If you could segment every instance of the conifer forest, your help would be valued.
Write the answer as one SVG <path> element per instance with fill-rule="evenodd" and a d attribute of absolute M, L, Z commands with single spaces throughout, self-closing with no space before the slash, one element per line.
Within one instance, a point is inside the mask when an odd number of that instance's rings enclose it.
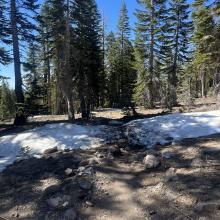
<path fill-rule="evenodd" d="M 22 123 L 27 115 L 52 114 L 68 114 L 69 120 L 74 120 L 74 113 L 79 112 L 83 118 L 90 118 L 91 110 L 101 107 L 122 108 L 141 106 L 148 108 L 154 108 L 157 102 L 169 109 L 177 105 L 181 100 L 190 105 L 196 97 L 218 96 L 220 83 L 220 63 L 219 56 L 220 50 L 219 21 L 219 1 L 196 0 L 190 3 L 185 0 L 137 0 L 139 6 L 132 15 L 136 17 L 135 27 L 131 30 L 126 2 L 122 0 L 120 12 L 118 15 L 117 30 L 106 32 L 107 21 L 98 9 L 95 0 L 84 1 L 80 0 L 46 0 L 39 4 L 38 0 L 1 0 L 0 5 L 0 62 L 3 66 L 13 62 L 15 85 L 14 89 L 8 87 L 7 77 L 1 77 L 1 99 L 0 110 L 2 119 L 9 116 L 16 116 L 15 123 Z M 135 33 L 131 38 L 131 32 Z"/>
<path fill-rule="evenodd" d="M 0 220 L 220 220 L 220 17 L 220 0 L 0 0 Z"/>

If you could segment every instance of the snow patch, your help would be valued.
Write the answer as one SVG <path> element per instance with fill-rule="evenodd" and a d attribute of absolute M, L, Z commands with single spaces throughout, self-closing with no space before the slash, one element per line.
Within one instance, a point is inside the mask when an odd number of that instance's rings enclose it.
<path fill-rule="evenodd" d="M 29 154 L 33 156 L 39 157 L 45 150 L 56 147 L 61 150 L 68 149 L 77 149 L 79 148 L 84 149 L 94 147 L 98 147 L 107 140 L 107 134 L 114 134 L 105 126 L 85 126 L 73 124 L 65 123 L 59 123 L 55 124 L 49 124 L 21 133 L 0 137 L 0 172 L 7 166 L 13 163 L 22 153 L 22 151 L 27 149 Z"/>
<path fill-rule="evenodd" d="M 128 139 L 130 144 L 137 145 L 145 146 L 149 148 L 154 147 L 157 143 L 163 145 L 172 142 L 177 142 L 186 138 L 194 138 L 198 137 L 212 135 L 210 134 L 220 133 L 220 110 L 216 111 L 202 112 L 187 113 L 181 114 L 182 113 L 177 113 L 164 116 L 159 116 L 152 118 L 145 119 L 135 120 L 125 125 L 126 127 L 126 131 L 125 133 Z"/>

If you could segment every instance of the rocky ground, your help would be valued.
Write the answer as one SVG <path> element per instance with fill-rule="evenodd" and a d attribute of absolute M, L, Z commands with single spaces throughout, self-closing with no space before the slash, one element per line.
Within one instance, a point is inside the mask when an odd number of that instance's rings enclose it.
<path fill-rule="evenodd" d="M 90 220 L 133 220 L 190 219 L 220 219 L 220 195 L 219 191 L 220 185 L 220 135 L 203 138 L 186 140 L 176 145 L 163 147 L 158 145 L 154 150 L 136 149 L 129 147 L 125 140 L 121 139 L 117 144 L 111 144 L 95 149 L 88 150 L 58 151 L 56 149 L 48 150 L 41 159 L 31 158 L 16 162 L 1 173 L 0 178 L 0 219 L 47 220 L 82 220 L 86 219 Z"/>

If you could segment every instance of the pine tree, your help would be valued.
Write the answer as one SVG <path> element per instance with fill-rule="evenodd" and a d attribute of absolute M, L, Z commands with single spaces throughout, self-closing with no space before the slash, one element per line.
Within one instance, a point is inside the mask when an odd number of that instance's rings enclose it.
<path fill-rule="evenodd" d="M 107 88 L 107 93 L 108 105 L 111 107 L 115 107 L 116 103 L 119 103 L 120 86 L 119 83 L 119 75 L 118 71 L 119 63 L 119 59 L 120 55 L 118 49 L 118 44 L 115 36 L 113 32 L 110 32 L 107 37 L 106 40 L 106 52 L 107 50 L 106 59 L 106 68 Z"/>
<path fill-rule="evenodd" d="M 10 90 L 7 80 L 7 78 L 3 77 L 0 76 L 0 82 L 1 80 L 0 89 L 0 119 L 3 120 L 5 119 L 14 117 L 15 111 L 15 99 L 13 91 Z"/>
<path fill-rule="evenodd" d="M 100 89 L 100 85 L 102 82 L 100 75 L 102 65 L 101 54 L 100 29 L 100 16 L 98 12 L 97 7 L 95 0 L 75 0 L 73 6 L 72 12 L 73 30 L 73 42 L 72 49 L 75 50 L 71 53 L 76 55 L 71 62 L 73 67 L 72 71 L 76 73 L 78 95 L 81 103 L 81 108 L 82 118 L 88 118 L 90 115 L 91 107 L 97 106 L 98 104 Z"/>
<path fill-rule="evenodd" d="M 133 66 L 134 58 L 133 53 L 134 53 L 132 44 L 129 38 L 130 38 L 130 29 L 129 22 L 128 13 L 125 2 L 123 0 L 122 2 L 119 19 L 118 26 L 117 38 L 119 51 L 120 56 L 119 56 L 118 81 L 119 86 L 120 90 L 118 96 L 119 94 L 119 104 L 122 106 L 130 106 L 131 104 L 133 88 L 134 81 L 136 77 L 135 70 L 134 72 Z"/>
<path fill-rule="evenodd" d="M 15 88 L 16 100 L 19 106 L 18 113 L 16 116 L 14 123 L 17 124 L 23 124 L 25 121 L 25 114 L 23 114 L 24 110 L 24 105 L 23 107 L 24 101 L 24 96 L 22 87 L 21 64 L 21 55 L 20 46 L 22 42 L 23 41 L 27 41 L 29 42 L 34 40 L 35 39 L 33 33 L 33 32 L 36 28 L 33 21 L 34 20 L 36 19 L 36 10 L 38 9 L 38 5 L 36 4 L 37 0 L 22 0 L 22 2 L 18 2 L 18 0 L 10 0 L 10 26 L 12 35 L 13 47 L 13 59 L 14 63 L 15 81 Z"/>
<path fill-rule="evenodd" d="M 208 77 L 209 71 L 211 58 L 209 48 L 208 44 L 209 45 L 213 40 L 213 35 L 212 35 L 214 28 L 214 23 L 213 16 L 210 9 L 206 6 L 205 5 L 205 1 L 203 0 L 196 0 L 193 5 L 194 9 L 193 14 L 193 22 L 194 26 L 193 41 L 195 45 L 195 58 L 194 63 L 195 67 L 198 70 L 201 84 L 201 96 L 206 98 L 207 92 Z"/>
<path fill-rule="evenodd" d="M 47 105 L 48 113 L 52 113 L 52 96 L 51 89 L 52 91 L 51 78 L 52 71 L 51 64 L 53 55 L 52 38 L 52 32 L 50 22 L 49 12 L 50 10 L 49 6 L 47 2 L 46 2 L 42 5 L 39 18 L 39 42 L 41 50 L 40 53 L 41 53 L 42 69 L 44 77 L 44 87 L 46 88 L 47 92 L 47 97 L 45 100 L 45 104 Z"/>
<path fill-rule="evenodd" d="M 7 44 L 10 43 L 9 36 L 9 28 L 8 19 L 6 17 L 6 12 L 7 8 L 6 6 L 6 2 L 7 1 L 3 0 L 0 3 L 0 46 L 0 64 L 6 64 L 10 62 L 11 60 L 8 52 L 3 46 L 3 44 Z"/>
<path fill-rule="evenodd" d="M 148 98 L 149 92 L 147 82 L 148 82 L 147 77 L 147 73 L 146 58 L 147 48 L 146 48 L 144 36 L 139 32 L 136 32 L 135 47 L 134 45 L 135 55 L 135 68 L 137 72 L 137 78 L 134 90 L 133 97 L 134 100 L 136 104 L 140 105 L 138 106 L 143 106 L 146 108 L 147 108 L 149 103 L 148 104 L 149 96 Z"/>
<path fill-rule="evenodd" d="M 167 35 L 164 37 L 168 38 L 166 46 L 165 44 L 165 49 L 169 51 L 165 53 L 168 57 L 170 57 L 167 63 L 168 85 L 168 93 L 169 93 L 168 97 L 169 107 L 171 107 L 177 104 L 177 89 L 179 74 L 185 62 L 189 60 L 189 47 L 190 42 L 189 42 L 191 34 L 192 26 L 191 22 L 189 18 L 189 4 L 187 4 L 186 0 L 173 0 L 170 2 L 170 6 L 168 10 L 168 16 L 167 21 L 168 25 L 166 25 L 167 31 Z"/>
<path fill-rule="evenodd" d="M 27 107 L 27 113 L 33 115 L 43 114 L 47 113 L 47 106 L 45 106 L 44 99 L 45 101 L 46 91 L 44 85 L 44 79 L 42 73 L 41 74 L 40 57 L 39 59 L 40 54 L 39 45 L 31 43 L 30 42 L 27 60 L 24 64 L 23 62 L 24 71 L 28 73 L 24 75 L 24 81 L 26 89 L 25 94 L 25 103 Z"/>
<path fill-rule="evenodd" d="M 162 42 L 161 42 L 164 23 L 163 21 L 164 17 L 165 9 L 165 1 L 147 0 L 137 0 L 141 7 L 142 5 L 141 9 L 137 9 L 135 14 L 137 18 L 136 29 L 136 34 L 138 35 L 137 40 L 141 39 L 141 42 L 137 42 L 137 44 L 144 44 L 145 52 L 144 57 L 144 61 L 146 70 L 144 74 L 139 75 L 142 79 L 139 78 L 137 86 L 141 85 L 141 86 L 145 85 L 148 87 L 143 90 L 144 96 L 148 100 L 144 102 L 148 104 L 146 105 L 151 108 L 154 106 L 154 102 L 156 99 L 155 93 L 160 85 L 158 85 L 160 74 L 158 70 L 158 65 L 160 65 L 161 59 L 161 52 Z M 140 91 L 142 88 L 136 88 L 135 91 Z M 146 82 L 142 81 L 146 80 Z"/>

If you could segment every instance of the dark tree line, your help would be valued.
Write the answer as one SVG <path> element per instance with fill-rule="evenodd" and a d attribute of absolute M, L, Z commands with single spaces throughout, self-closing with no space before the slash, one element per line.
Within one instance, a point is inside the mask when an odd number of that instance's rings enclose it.
<path fill-rule="evenodd" d="M 80 112 L 83 118 L 89 119 L 92 109 L 100 107 L 126 107 L 136 105 L 152 108 L 159 102 L 169 109 L 178 104 L 182 97 L 188 102 L 192 102 L 193 98 L 201 96 L 205 97 L 210 93 L 219 94 L 220 87 L 219 66 L 220 41 L 219 34 L 219 1 L 207 2 L 203 0 L 197 0 L 190 6 L 186 0 L 137 0 L 139 6 L 134 15 L 137 19 L 135 26 L 135 39 L 131 40 L 131 29 L 125 1 L 122 1 L 116 32 L 106 33 L 104 18 L 101 17 L 95 0 L 45 0 L 42 5 L 38 5 L 38 0 L 1 0 L 0 5 L 0 64 L 5 65 L 13 61 L 14 65 L 15 80 L 16 124 L 24 123 L 28 114 L 68 114 L 69 120 L 74 120 L 75 112 Z M 7 84 L 3 83 L 2 89 L 6 91 Z"/>

